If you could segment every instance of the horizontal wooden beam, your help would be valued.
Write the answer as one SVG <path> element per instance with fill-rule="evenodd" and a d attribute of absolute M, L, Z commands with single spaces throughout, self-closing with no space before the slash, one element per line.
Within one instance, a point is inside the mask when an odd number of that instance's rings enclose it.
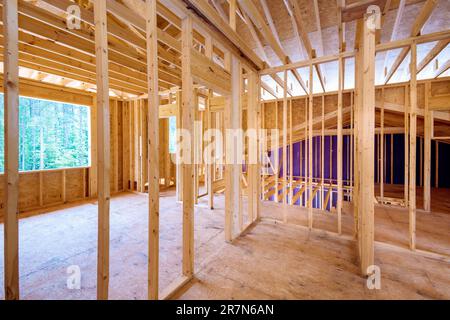
<path fill-rule="evenodd" d="M 174 104 L 170 104 L 162 105 L 159 106 L 159 118 L 168 118 L 173 116 L 177 116 L 177 105 L 175 102 Z"/>
<path fill-rule="evenodd" d="M 232 29 L 220 16 L 218 12 L 205 0 L 185 0 L 185 2 L 189 4 L 189 6 L 202 16 L 221 33 L 243 53 L 255 66 L 259 70 L 263 68 L 263 62 L 241 37 L 239 36 L 237 32 Z"/>
<path fill-rule="evenodd" d="M 88 106 L 92 106 L 93 98 L 93 94 L 80 90 L 65 87 L 52 84 L 43 83 L 39 81 L 24 78 L 20 78 L 19 83 L 19 92 L 21 96 L 25 96 L 30 97 L 67 103 L 77 104 L 82 105 Z M 0 91 L 4 91 L 3 84 L 3 74 L 0 74 Z"/>
<path fill-rule="evenodd" d="M 414 41 L 418 44 L 423 43 L 438 41 L 445 39 L 450 39 L 450 30 L 442 31 L 428 34 L 395 41 L 376 45 L 376 52 L 381 52 L 394 49 L 406 47 L 410 46 Z M 344 59 L 354 57 L 356 51 L 348 51 L 343 53 L 325 56 L 309 60 L 305 60 L 288 64 L 281 66 L 271 68 L 267 68 L 260 71 L 260 75 L 270 75 L 268 74 L 283 72 L 284 70 L 288 70 L 302 68 L 307 67 L 311 62 L 314 66 L 316 64 L 329 63 L 327 62 L 337 61 L 340 57 Z"/>
<path fill-rule="evenodd" d="M 194 82 L 199 83 L 216 92 L 223 94 L 228 94 L 231 90 L 231 75 L 227 71 L 216 64 L 211 60 L 194 49 L 191 49 L 191 65 L 192 75 Z"/>
<path fill-rule="evenodd" d="M 436 96 L 432 96 L 428 98 L 429 110 L 432 111 L 449 111 L 450 109 L 450 93 L 446 95 Z"/>

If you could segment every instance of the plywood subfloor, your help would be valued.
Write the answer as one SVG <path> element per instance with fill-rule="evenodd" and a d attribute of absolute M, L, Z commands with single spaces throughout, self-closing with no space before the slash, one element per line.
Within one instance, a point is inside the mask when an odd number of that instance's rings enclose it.
<path fill-rule="evenodd" d="M 201 199 L 195 213 L 195 261 L 197 277 L 178 298 L 185 299 L 238 299 L 351 298 L 450 298 L 450 264 L 448 259 L 441 261 L 421 256 L 402 249 L 395 249 L 385 246 L 376 246 L 376 262 L 382 269 L 382 291 L 374 292 L 366 289 L 365 280 L 359 276 L 355 244 L 351 239 L 353 218 L 349 206 L 345 206 L 343 216 L 343 229 L 348 238 L 339 238 L 320 231 L 309 232 L 302 227 L 291 225 L 275 225 L 267 219 L 258 224 L 245 235 L 232 244 L 225 243 L 223 234 L 224 212 L 224 200 L 222 194 L 215 198 L 216 210 L 207 210 L 206 199 Z M 97 207 L 93 201 L 76 206 L 61 207 L 50 213 L 25 218 L 20 221 L 20 277 L 22 299 L 96 299 L 96 285 Z M 147 278 L 147 195 L 124 193 L 113 198 L 111 202 L 111 244 L 110 299 L 145 299 Z M 181 205 L 175 201 L 173 190 L 161 194 L 160 277 L 161 291 L 181 274 Z M 418 244 L 427 243 L 448 253 L 450 245 L 449 232 L 450 214 L 429 212 L 424 220 L 418 211 Z M 401 246 L 403 240 L 407 245 L 407 213 L 402 209 L 376 207 L 377 238 Z M 265 202 L 262 209 L 262 217 L 280 219 L 286 211 L 289 224 L 307 225 L 305 210 L 297 207 L 282 209 L 279 204 Z M 82 273 L 82 290 L 68 290 L 66 284 L 68 276 L 66 272 L 70 265 L 79 265 Z M 315 213 L 314 227 L 336 232 L 336 214 Z M 0 225 L 0 298 L 4 298 L 3 287 L 3 225 Z M 427 222 L 427 228 L 424 233 L 421 221 Z"/>
<path fill-rule="evenodd" d="M 66 208 L 60 208 L 50 213 L 20 219 L 20 293 L 22 299 L 96 299 L 97 219 L 97 203 L 90 202 Z M 147 277 L 148 195 L 125 193 L 111 198 L 110 275 L 110 299 L 147 299 Z M 160 216 L 160 292 L 181 274 L 181 249 L 182 225 L 181 204 L 174 201 L 174 192 L 161 193 Z M 201 204 L 196 207 L 195 226 L 195 234 L 196 266 L 224 244 L 223 227 L 223 214 L 205 209 L 206 205 Z M 82 290 L 68 290 L 66 284 L 68 277 L 67 268 L 73 265 L 80 266 L 82 279 Z M 0 227 L 0 298 L 4 299 L 3 280 L 3 223 Z"/>
<path fill-rule="evenodd" d="M 319 231 L 308 232 L 302 228 L 286 225 L 276 225 L 270 222 L 263 221 L 247 234 L 239 239 L 232 245 L 226 246 L 223 251 L 197 274 L 197 279 L 177 296 L 181 299 L 450 299 L 450 263 L 427 258 L 402 250 L 376 247 L 376 263 L 381 269 L 381 290 L 368 290 L 366 284 L 366 280 L 358 275 L 355 241 L 336 238 Z"/>
<path fill-rule="evenodd" d="M 417 248 L 437 253 L 446 255 L 450 257 L 450 189 L 432 189 L 431 213 L 419 209 L 422 207 L 422 197 L 423 193 L 421 188 L 417 188 L 416 238 Z M 409 248 L 409 220 L 408 209 L 403 207 L 395 206 L 375 205 L 375 240 L 387 243 L 405 248 Z M 306 210 L 297 206 L 293 207 L 289 206 L 285 208 L 280 204 L 272 202 L 266 202 L 265 206 L 269 209 L 262 212 L 262 216 L 279 220 L 283 220 L 286 215 L 288 223 L 308 226 L 308 215 Z M 313 227 L 315 228 L 334 232 L 338 232 L 338 226 L 337 215 L 335 211 L 329 212 L 325 212 L 315 209 Z M 344 202 L 342 216 L 342 232 L 344 235 L 353 236 L 354 223 L 353 222 L 353 210 L 352 205 L 348 202 Z M 403 197 L 403 186 L 399 185 L 385 185 L 386 196 L 399 198 Z"/>

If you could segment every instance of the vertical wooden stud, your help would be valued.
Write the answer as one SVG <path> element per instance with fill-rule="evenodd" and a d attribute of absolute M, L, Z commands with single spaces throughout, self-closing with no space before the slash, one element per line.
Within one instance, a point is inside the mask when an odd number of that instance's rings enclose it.
<path fill-rule="evenodd" d="M 157 52 L 158 48 L 157 39 L 157 0 L 146 0 L 146 21 L 147 65 L 148 101 L 148 143 L 148 174 L 149 215 L 148 274 L 148 298 L 154 300 L 158 300 L 158 294 L 159 284 L 158 280 L 159 276 L 159 155 L 160 151 L 159 140 L 159 106 L 158 83 L 158 57 Z"/>
<path fill-rule="evenodd" d="M 98 134 L 97 138 L 98 150 L 98 251 L 97 274 L 97 299 L 102 300 L 108 299 L 109 272 L 109 221 L 110 199 L 110 121 L 109 98 L 108 56 L 108 54 L 106 2 L 101 0 L 94 0 L 95 31 L 96 67 L 97 83 L 97 122 Z"/>
<path fill-rule="evenodd" d="M 19 156 L 18 140 L 19 126 L 18 116 L 19 106 L 19 83 L 18 50 L 18 10 L 17 0 L 3 1 L 4 56 L 4 67 L 3 71 L 4 75 L 4 142 L 4 202 L 5 206 L 4 215 L 4 278 L 5 296 L 6 300 L 18 300 L 20 296 L 19 293 L 19 239 L 18 216 L 19 176 L 19 166 L 18 162 Z"/>
<path fill-rule="evenodd" d="M 187 163 L 183 163 L 183 259 L 182 266 L 183 276 L 192 277 L 194 270 L 194 169 L 193 163 L 194 157 L 194 150 L 190 146 L 187 150 L 183 150 L 184 155 L 189 154 Z M 194 131 L 194 117 L 195 109 L 193 92 L 194 94 L 193 82 L 191 68 L 191 51 L 193 38 L 192 19 L 189 15 L 182 20 L 182 103 L 183 117 L 182 121 L 183 129 L 191 134 L 191 139 L 196 139 L 193 135 Z"/>

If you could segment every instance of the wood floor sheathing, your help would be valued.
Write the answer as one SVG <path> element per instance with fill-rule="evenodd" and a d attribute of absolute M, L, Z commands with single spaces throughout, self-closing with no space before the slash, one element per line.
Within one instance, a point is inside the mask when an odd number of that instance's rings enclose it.
<path fill-rule="evenodd" d="M 406 209 L 376 206 L 376 237 L 375 262 L 381 269 L 381 290 L 368 290 L 365 279 L 359 275 L 356 242 L 352 239 L 353 217 L 349 204 L 345 205 L 343 215 L 343 237 L 331 233 L 337 231 L 337 218 L 335 213 L 314 213 L 314 228 L 330 231 L 314 230 L 310 232 L 303 226 L 307 226 L 307 212 L 301 208 L 284 207 L 280 204 L 264 202 L 262 208 L 262 220 L 231 244 L 224 242 L 224 195 L 216 195 L 216 210 L 208 210 L 205 198 L 200 200 L 195 212 L 195 278 L 174 297 L 181 299 L 450 299 L 450 248 L 450 215 L 445 204 L 433 209 L 433 213 L 417 212 L 417 241 L 419 249 L 440 253 L 442 258 L 410 252 L 407 248 L 408 240 L 408 214 Z M 20 221 L 20 299 L 96 299 L 97 219 L 97 207 L 95 202 L 86 202 L 75 206 L 60 207 L 49 213 L 24 217 Z M 147 240 L 148 226 L 147 195 L 124 192 L 111 199 L 110 280 L 109 299 L 145 299 L 147 290 Z M 173 190 L 161 193 L 160 217 L 160 292 L 181 274 L 181 252 L 182 226 L 181 204 L 176 202 Z M 67 290 L 67 267 L 77 265 L 81 270 L 81 290 Z M 0 298 L 4 299 L 3 284 L 3 224 L 0 225 Z M 448 203 L 449 189 L 432 190 L 434 199 L 442 198 L 443 203 Z M 274 223 L 273 219 L 283 220 L 285 216 L 289 224 Z"/>

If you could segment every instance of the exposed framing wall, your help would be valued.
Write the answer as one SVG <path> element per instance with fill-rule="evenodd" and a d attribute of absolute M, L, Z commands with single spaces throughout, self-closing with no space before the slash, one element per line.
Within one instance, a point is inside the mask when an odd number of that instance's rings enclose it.
<path fill-rule="evenodd" d="M 69 168 L 19 172 L 19 204 L 18 208 L 21 213 L 34 210 L 48 208 L 85 199 L 91 199 L 96 197 L 96 193 L 93 188 L 96 184 L 97 177 L 95 173 L 96 145 L 95 107 L 93 103 L 94 95 L 81 91 L 64 88 L 49 84 L 45 84 L 30 80 L 20 79 L 19 88 L 20 95 L 32 98 L 83 105 L 89 107 L 91 111 L 90 135 L 91 151 L 91 167 Z M 124 180 L 124 149 L 126 145 L 123 139 L 123 113 L 124 107 L 128 102 L 110 98 L 111 111 L 110 116 L 111 151 L 110 190 L 112 194 L 126 190 L 123 184 Z M 4 175 L 0 173 L 0 219 L 3 218 L 4 205 L 3 200 L 4 185 L 3 181 Z M 0 89 L 3 92 L 3 83 Z"/>

